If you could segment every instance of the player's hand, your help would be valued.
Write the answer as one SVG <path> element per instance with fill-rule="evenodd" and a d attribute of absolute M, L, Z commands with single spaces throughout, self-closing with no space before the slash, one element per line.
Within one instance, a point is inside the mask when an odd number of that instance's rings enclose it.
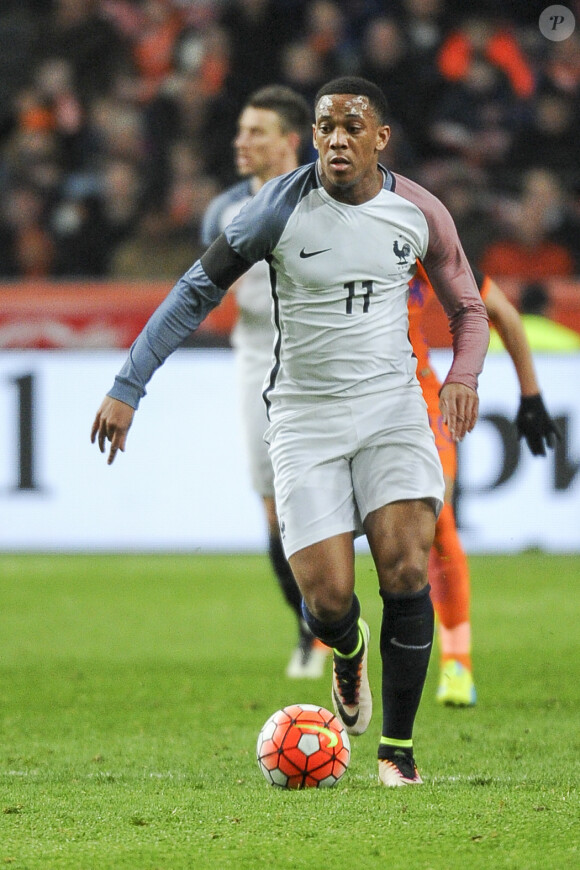
<path fill-rule="evenodd" d="M 518 438 L 524 437 L 533 456 L 546 456 L 545 444 L 552 449 L 555 445 L 556 439 L 561 440 L 561 433 L 557 425 L 548 414 L 540 394 L 530 396 L 522 396 L 516 419 Z"/>
<path fill-rule="evenodd" d="M 447 425 L 452 439 L 456 442 L 461 441 L 467 433 L 474 428 L 478 416 L 479 400 L 476 392 L 463 384 L 449 383 L 442 388 L 439 400 L 439 405 L 443 420 Z"/>
<path fill-rule="evenodd" d="M 106 452 L 106 440 L 111 441 L 111 446 L 107 461 L 108 466 L 113 463 L 118 450 L 124 451 L 128 431 L 131 425 L 135 411 L 131 406 L 119 400 L 106 396 L 97 413 L 91 429 L 91 444 L 97 440 L 101 453 Z"/>

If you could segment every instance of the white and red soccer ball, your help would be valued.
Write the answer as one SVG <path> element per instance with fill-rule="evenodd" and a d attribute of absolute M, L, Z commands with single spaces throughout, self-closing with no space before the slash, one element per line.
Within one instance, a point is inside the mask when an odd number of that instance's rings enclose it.
<path fill-rule="evenodd" d="M 257 744 L 257 758 L 259 766 L 268 783 L 285 789 L 298 789 L 327 787 L 335 785 L 345 773 L 350 760 L 350 744 L 348 736 L 342 724 L 335 715 L 323 707 L 309 704 L 292 704 L 276 712 L 266 721 L 259 734 Z"/>

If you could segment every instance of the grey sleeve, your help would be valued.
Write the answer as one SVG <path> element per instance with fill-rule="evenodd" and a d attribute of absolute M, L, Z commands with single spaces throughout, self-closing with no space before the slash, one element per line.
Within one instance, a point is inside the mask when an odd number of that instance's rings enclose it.
<path fill-rule="evenodd" d="M 192 267 L 175 285 L 169 294 L 153 314 L 131 348 L 129 354 L 108 395 L 122 401 L 136 409 L 140 400 L 146 393 L 146 386 L 154 373 L 167 358 L 219 303 L 225 294 L 226 288 L 219 287 L 209 279 L 199 260 Z"/>
<path fill-rule="evenodd" d="M 268 181 L 253 198 L 246 203 L 238 214 L 223 231 L 229 245 L 245 260 L 252 263 L 267 259 L 275 248 L 291 215 L 300 199 L 305 195 L 313 184 L 314 169 L 307 166 Z"/>
<path fill-rule="evenodd" d="M 146 386 L 154 373 L 167 358 L 219 303 L 232 283 L 256 262 L 267 257 L 275 245 L 297 198 L 291 182 L 296 172 L 267 183 L 257 195 L 245 205 L 224 233 L 220 234 L 198 261 L 185 273 L 151 317 L 131 347 L 128 358 L 116 378 L 113 386 L 108 395 L 122 401 L 136 409 L 140 400 L 146 393 Z M 293 195 L 288 195 L 288 187 Z"/>

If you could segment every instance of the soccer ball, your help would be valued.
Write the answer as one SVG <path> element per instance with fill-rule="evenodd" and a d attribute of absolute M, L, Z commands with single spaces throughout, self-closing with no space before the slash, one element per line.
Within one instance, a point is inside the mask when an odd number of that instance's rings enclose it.
<path fill-rule="evenodd" d="M 297 789 L 327 787 L 335 785 L 346 771 L 350 758 L 350 744 L 348 735 L 336 716 L 323 707 L 309 704 L 292 704 L 276 712 L 266 721 L 259 734 L 257 744 L 257 758 L 260 769 L 269 784 L 288 789 Z"/>

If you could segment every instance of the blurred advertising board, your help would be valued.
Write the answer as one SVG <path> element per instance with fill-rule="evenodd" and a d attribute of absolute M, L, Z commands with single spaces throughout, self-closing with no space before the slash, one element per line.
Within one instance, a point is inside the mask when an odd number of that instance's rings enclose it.
<path fill-rule="evenodd" d="M 260 499 L 251 491 L 240 431 L 232 350 L 199 348 L 178 350 L 155 375 L 136 415 L 125 451 L 111 467 L 88 437 L 98 406 L 125 358 L 125 351 L 89 350 L 0 350 L 0 551 L 257 551 L 267 546 Z M 488 355 L 480 383 L 480 420 L 459 448 L 457 515 L 461 536 L 468 552 L 513 552 L 535 546 L 551 552 L 580 552 L 580 356 L 536 356 L 536 365 L 546 404 L 564 436 L 546 458 L 532 457 L 524 443 L 518 442 L 513 424 L 520 398 L 513 366 L 505 354 Z M 434 352 L 435 367 L 443 373 L 449 363 L 449 350 Z"/>
<path fill-rule="evenodd" d="M 108 282 L 72 281 L 66 282 L 34 281 L 0 285 L 0 349 L 26 349 L 128 348 L 142 329 L 153 312 L 171 289 L 171 284 L 162 282 Z M 229 293 L 219 306 L 207 318 L 196 333 L 195 340 L 197 344 L 226 344 L 236 315 L 235 296 Z"/>

